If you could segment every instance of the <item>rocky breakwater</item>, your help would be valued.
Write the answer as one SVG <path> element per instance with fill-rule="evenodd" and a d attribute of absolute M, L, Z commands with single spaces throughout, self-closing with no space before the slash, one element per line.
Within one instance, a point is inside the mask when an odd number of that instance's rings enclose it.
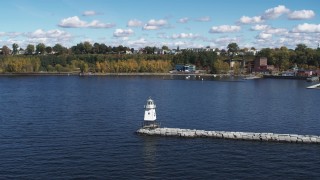
<path fill-rule="evenodd" d="M 320 136 L 308 135 L 287 134 L 265 133 L 243 132 L 239 132 L 217 131 L 210 131 L 190 129 L 170 128 L 141 128 L 135 132 L 141 135 L 156 136 L 169 136 L 178 137 L 195 138 L 199 137 L 210 138 L 215 138 L 228 139 L 241 140 L 262 141 L 279 142 L 302 143 L 307 143 L 320 144 Z"/>

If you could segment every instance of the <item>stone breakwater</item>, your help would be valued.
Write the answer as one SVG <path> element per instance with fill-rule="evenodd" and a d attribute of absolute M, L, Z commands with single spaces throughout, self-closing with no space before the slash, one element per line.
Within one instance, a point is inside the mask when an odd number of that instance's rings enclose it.
<path fill-rule="evenodd" d="M 264 141 L 277 142 L 303 143 L 307 143 L 320 144 L 320 136 L 308 135 L 287 134 L 265 133 L 243 132 L 239 132 L 217 131 L 213 131 L 197 130 L 173 128 L 156 128 L 152 129 L 146 128 L 141 128 L 135 132 L 142 135 L 157 136 L 169 136 L 178 137 L 195 138 L 199 137 L 212 138 L 231 139 L 238 140 Z"/>

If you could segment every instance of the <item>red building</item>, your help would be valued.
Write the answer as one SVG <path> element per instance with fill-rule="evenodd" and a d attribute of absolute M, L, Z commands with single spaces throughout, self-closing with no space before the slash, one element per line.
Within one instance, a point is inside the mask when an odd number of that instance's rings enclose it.
<path fill-rule="evenodd" d="M 267 62 L 267 58 L 265 57 L 257 57 L 254 62 L 254 70 L 253 70 L 254 72 L 263 73 L 268 73 L 274 69 L 274 66 L 272 65 L 268 65 Z"/>

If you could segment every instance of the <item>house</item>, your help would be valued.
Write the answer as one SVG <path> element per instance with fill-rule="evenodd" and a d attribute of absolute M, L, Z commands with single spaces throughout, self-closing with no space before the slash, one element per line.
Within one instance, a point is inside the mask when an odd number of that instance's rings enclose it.
<path fill-rule="evenodd" d="M 27 53 L 25 50 L 20 49 L 18 52 L 19 55 L 23 55 Z"/>
<path fill-rule="evenodd" d="M 313 71 L 311 70 L 298 70 L 297 72 L 297 76 L 304 77 L 311 77 L 313 75 Z"/>
<path fill-rule="evenodd" d="M 132 51 L 128 50 L 127 51 L 126 49 L 125 54 L 133 54 Z"/>
<path fill-rule="evenodd" d="M 265 57 L 257 57 L 254 62 L 254 68 L 253 70 L 254 72 L 266 74 L 275 69 L 273 65 L 268 65 L 267 62 L 267 58 Z"/>
<path fill-rule="evenodd" d="M 232 68 L 234 67 L 236 63 L 240 63 L 239 64 L 241 68 L 244 67 L 245 67 L 246 63 L 245 64 L 245 60 L 243 60 L 239 59 L 241 60 L 237 59 L 238 60 L 230 59 L 226 59 L 228 60 L 224 60 L 224 62 L 228 63 L 230 67 L 230 69 L 234 69 Z"/>

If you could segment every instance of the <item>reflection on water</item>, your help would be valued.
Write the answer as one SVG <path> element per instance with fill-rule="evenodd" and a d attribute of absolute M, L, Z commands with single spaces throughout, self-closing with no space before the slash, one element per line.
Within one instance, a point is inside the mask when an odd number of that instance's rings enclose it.
<path fill-rule="evenodd" d="M 143 143 L 144 157 L 143 155 L 145 169 L 146 173 L 145 171 L 146 176 L 154 175 L 156 173 L 157 165 L 156 161 L 157 151 L 157 144 L 158 138 L 151 137 L 145 136 L 140 137 L 143 138 Z"/>

